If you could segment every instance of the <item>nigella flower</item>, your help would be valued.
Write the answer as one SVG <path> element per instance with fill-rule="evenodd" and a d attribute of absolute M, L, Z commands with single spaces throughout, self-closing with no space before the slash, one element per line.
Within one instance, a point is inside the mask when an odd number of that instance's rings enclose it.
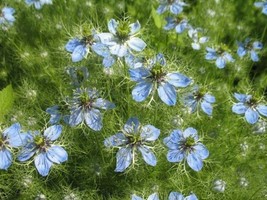
<path fill-rule="evenodd" d="M 159 197 L 157 193 L 154 193 L 150 195 L 147 199 L 148 200 L 159 200 Z M 145 200 L 143 198 L 134 194 L 131 196 L 131 200 Z"/>
<path fill-rule="evenodd" d="M 174 73 L 166 73 L 163 69 L 166 64 L 165 58 L 162 54 L 158 54 L 156 58 L 156 62 L 152 65 L 151 69 L 141 67 L 134 69 L 129 70 L 131 80 L 138 82 L 132 92 L 132 96 L 135 101 L 140 102 L 144 101 L 149 95 L 153 90 L 153 94 L 156 88 L 160 99 L 167 105 L 171 106 L 176 104 L 176 92 L 175 87 L 185 87 L 189 85 L 191 81 L 191 79 L 184 75 L 176 72 Z"/>
<path fill-rule="evenodd" d="M 59 164 L 66 161 L 68 159 L 68 155 L 64 148 L 60 146 L 56 145 L 53 144 L 54 141 L 58 139 L 61 134 L 62 130 L 62 126 L 60 125 L 53 125 L 44 130 L 44 132 L 42 135 L 39 131 L 29 132 L 27 135 L 27 143 L 19 153 L 18 158 L 19 161 L 23 162 L 28 160 L 35 155 L 34 162 L 37 169 L 39 173 L 43 176 L 47 176 L 50 170 L 51 166 L 55 163 Z"/>
<path fill-rule="evenodd" d="M 110 33 L 101 33 L 97 34 L 98 37 L 101 42 L 109 47 L 110 53 L 119 57 L 123 57 L 127 55 L 132 50 L 139 52 L 143 50 L 146 46 L 146 43 L 141 39 L 137 37 L 136 36 L 139 31 L 141 27 L 140 23 L 138 21 L 129 25 L 128 21 L 123 21 L 119 22 L 114 19 L 111 19 L 108 23 L 108 29 Z"/>
<path fill-rule="evenodd" d="M 108 68 L 112 66 L 116 61 L 116 60 L 115 56 L 111 54 L 108 46 L 101 43 L 97 43 L 93 45 L 92 46 L 92 50 L 97 54 L 103 57 L 103 59 L 102 63 L 104 67 Z"/>
<path fill-rule="evenodd" d="M 256 100 L 252 98 L 252 95 L 241 94 L 239 93 L 234 93 L 234 98 L 240 102 L 234 104 L 232 108 L 232 111 L 237 114 L 245 114 L 245 118 L 247 122 L 251 124 L 255 124 L 258 121 L 260 114 L 266 117 L 267 117 L 267 105 L 259 104 Z"/>
<path fill-rule="evenodd" d="M 160 4 L 158 8 L 157 7 L 157 11 L 160 15 L 161 14 L 168 10 L 169 9 L 171 13 L 175 14 L 176 15 L 177 15 L 183 11 L 183 7 L 189 5 L 180 0 L 160 0 Z"/>
<path fill-rule="evenodd" d="M 250 38 L 246 38 L 244 43 L 239 42 L 238 44 L 238 48 L 237 53 L 239 56 L 239 57 L 243 57 L 247 54 L 250 54 L 251 60 L 258 63 L 259 59 L 258 55 L 256 51 L 259 50 L 261 50 L 263 48 L 263 44 L 261 42 L 257 41 L 252 42 Z"/>
<path fill-rule="evenodd" d="M 1 136 L 0 137 L 0 169 L 2 169 L 7 170 L 12 163 L 12 159 L 11 148 L 16 148 L 20 147 L 24 145 L 26 140 L 26 134 L 21 134 L 20 131 L 21 127 L 19 123 L 15 123 L 3 131 Z"/>
<path fill-rule="evenodd" d="M 62 118 L 63 120 L 66 124 L 69 124 L 69 117 L 70 117 L 69 115 L 65 115 L 63 114 L 64 110 L 64 107 L 57 105 L 50 107 L 46 109 L 46 113 L 50 114 L 50 118 L 49 123 L 53 125 L 59 123 Z"/>
<path fill-rule="evenodd" d="M 169 195 L 168 200 L 198 200 L 195 194 L 193 193 L 192 192 L 189 196 L 185 197 L 180 193 L 178 192 L 171 192 Z"/>
<path fill-rule="evenodd" d="M 227 62 L 234 62 L 234 60 L 231 55 L 232 54 L 230 54 L 222 49 L 223 48 L 216 49 L 208 47 L 206 47 L 207 55 L 206 53 L 205 59 L 208 60 L 216 60 L 215 64 L 216 64 L 217 67 L 221 69 L 224 68 Z"/>
<path fill-rule="evenodd" d="M 201 35 L 203 31 L 201 28 L 190 28 L 188 32 L 188 36 L 194 41 L 191 44 L 191 45 L 194 50 L 198 50 L 202 47 L 200 45 L 205 43 L 208 42 L 209 38 L 210 37 L 202 36 Z"/>
<path fill-rule="evenodd" d="M 262 13 L 266 15 L 267 15 L 267 1 L 266 0 L 263 2 L 255 2 L 254 5 L 258 8 L 262 8 Z"/>
<path fill-rule="evenodd" d="M 157 162 L 156 158 L 154 154 L 150 149 L 151 148 L 148 144 L 156 140 L 159 136 L 160 130 L 156 128 L 152 125 L 148 125 L 142 126 L 137 118 L 133 117 L 128 120 L 124 126 L 123 130 L 114 135 L 109 137 L 110 138 L 105 139 L 104 144 L 107 147 L 115 147 L 119 148 L 119 149 L 116 155 L 117 162 L 115 172 L 122 172 L 128 168 L 132 162 L 134 158 L 135 150 L 138 149 L 141 153 L 144 160 L 148 165 L 155 166 Z"/>
<path fill-rule="evenodd" d="M 41 9 L 44 4 L 52 4 L 52 0 L 25 0 L 25 3 L 31 6 L 32 5 L 34 5 L 36 9 L 39 9 L 37 10 Z"/>
<path fill-rule="evenodd" d="M 0 17 L 0 25 L 3 24 L 7 24 L 12 25 L 15 20 L 15 17 L 13 15 L 15 12 L 14 8 L 9 7 L 5 7 L 1 10 Z"/>
<path fill-rule="evenodd" d="M 171 17 L 167 17 L 165 20 L 167 21 L 167 23 L 164 27 L 165 30 L 168 30 L 175 29 L 176 33 L 180 33 L 184 32 L 185 29 L 189 29 L 191 27 L 188 22 L 188 20 L 180 18 L 180 17 L 175 18 Z"/>
<path fill-rule="evenodd" d="M 89 73 L 87 68 L 85 67 L 68 67 L 66 71 L 69 76 L 70 76 L 72 83 L 73 86 L 76 87 L 80 87 L 89 77 Z"/>
<path fill-rule="evenodd" d="M 199 171 L 201 170 L 203 166 L 203 161 L 201 161 L 205 159 L 209 156 L 209 152 L 207 149 L 203 144 L 199 142 L 199 139 L 197 134 L 197 130 L 191 127 L 189 127 L 183 132 L 180 130 L 174 130 L 168 137 L 164 138 L 164 143 L 169 149 L 167 156 L 167 160 L 170 162 L 180 162 L 185 159 L 190 167 L 195 171 Z"/>
<path fill-rule="evenodd" d="M 187 94 L 183 97 L 184 104 L 189 108 L 190 113 L 194 113 L 199 105 L 200 103 L 201 108 L 207 115 L 211 116 L 212 114 L 213 109 L 212 104 L 216 102 L 215 97 L 210 94 L 201 92 L 197 86 L 195 86 L 192 92 L 191 92 Z"/>
<path fill-rule="evenodd" d="M 83 88 L 84 89 L 78 88 L 75 91 L 73 101 L 72 101 L 70 117 L 69 122 L 70 126 L 76 126 L 84 121 L 85 121 L 86 125 L 92 129 L 96 131 L 97 131 L 101 130 L 103 125 L 102 122 L 102 114 L 99 109 L 112 109 L 116 106 L 114 104 L 102 98 L 98 98 L 99 94 L 98 93 L 95 89 Z"/>

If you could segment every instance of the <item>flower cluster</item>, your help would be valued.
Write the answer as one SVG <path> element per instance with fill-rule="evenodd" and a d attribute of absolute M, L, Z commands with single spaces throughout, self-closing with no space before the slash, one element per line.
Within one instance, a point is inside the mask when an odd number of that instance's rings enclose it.
<path fill-rule="evenodd" d="M 242 58 L 243 57 L 247 54 L 250 54 L 251 60 L 255 62 L 258 62 L 259 60 L 258 53 L 257 55 L 257 50 L 261 50 L 263 48 L 263 44 L 261 42 L 257 41 L 252 42 L 250 38 L 247 38 L 244 42 L 244 43 L 239 42 L 237 52 L 238 56 Z"/>
<path fill-rule="evenodd" d="M 168 195 L 168 200 L 198 200 L 195 194 L 193 193 L 192 192 L 189 196 L 185 197 L 180 193 L 178 192 L 170 192 L 169 197 Z M 159 200 L 159 197 L 157 193 L 154 193 L 150 195 L 147 199 L 148 200 Z M 134 194 L 131 196 L 131 200 L 143 200 L 143 198 L 141 198 L 141 197 Z"/>

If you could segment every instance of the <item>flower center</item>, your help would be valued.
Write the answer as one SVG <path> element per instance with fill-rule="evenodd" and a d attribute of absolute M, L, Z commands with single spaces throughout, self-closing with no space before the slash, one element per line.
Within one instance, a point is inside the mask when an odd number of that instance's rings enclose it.
<path fill-rule="evenodd" d="M 121 42 L 125 42 L 128 38 L 129 37 L 130 29 L 129 25 L 127 21 L 121 21 L 118 26 L 117 29 L 117 35 L 119 39 Z"/>
<path fill-rule="evenodd" d="M 92 99 L 90 99 L 90 98 L 86 92 L 85 92 L 83 93 L 82 93 L 80 97 L 81 105 L 85 108 L 89 109 L 92 108 Z"/>
<path fill-rule="evenodd" d="M 247 103 L 248 106 L 252 108 L 253 108 L 257 105 L 257 101 L 254 99 L 250 99 Z"/>
<path fill-rule="evenodd" d="M 200 101 L 203 97 L 204 96 L 201 92 L 197 91 L 195 92 L 193 92 L 194 98 L 197 100 L 195 101 Z"/>
<path fill-rule="evenodd" d="M 168 0 L 168 4 L 173 4 L 175 0 Z"/>
<path fill-rule="evenodd" d="M 83 37 L 82 42 L 83 42 L 87 45 L 91 46 L 94 42 L 94 39 L 92 35 L 88 35 L 88 36 Z"/>
<path fill-rule="evenodd" d="M 157 64 L 157 65 L 154 66 L 151 71 L 152 75 L 152 78 L 158 83 L 162 82 L 163 80 L 164 82 L 164 78 L 166 74 L 166 73 L 163 72 L 162 67 L 162 66 Z"/>

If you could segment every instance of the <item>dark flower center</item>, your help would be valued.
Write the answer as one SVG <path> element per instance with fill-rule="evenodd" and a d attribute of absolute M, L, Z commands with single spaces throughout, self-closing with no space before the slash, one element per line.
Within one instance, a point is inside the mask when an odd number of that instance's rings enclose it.
<path fill-rule="evenodd" d="M 34 142 L 36 145 L 40 150 L 41 151 L 45 152 L 48 146 L 49 148 L 51 144 L 51 141 L 42 136 L 38 135 L 34 137 Z"/>
<path fill-rule="evenodd" d="M 90 98 L 86 92 L 85 92 L 81 94 L 80 98 L 81 106 L 82 106 L 87 109 L 91 109 L 92 107 L 93 100 L 91 99 Z"/>
<path fill-rule="evenodd" d="M 176 0 L 168 0 L 168 4 L 173 4 L 175 1 Z"/>
<path fill-rule="evenodd" d="M 185 140 L 180 143 L 181 147 L 181 150 L 185 152 L 189 152 L 193 150 L 193 146 L 195 145 L 195 141 L 193 137 L 191 136 L 185 139 Z"/>
<path fill-rule="evenodd" d="M 89 35 L 84 37 L 83 36 L 82 42 L 85 43 L 85 44 L 90 46 L 93 45 L 94 41 L 93 35 Z"/>
<path fill-rule="evenodd" d="M 254 99 L 252 99 L 248 101 L 247 104 L 248 106 L 253 108 L 254 107 L 257 105 L 257 101 Z"/>
<path fill-rule="evenodd" d="M 157 64 L 157 65 L 154 66 L 151 71 L 152 75 L 152 77 L 150 77 L 158 83 L 162 82 L 163 80 L 164 82 L 164 78 L 166 74 L 166 73 L 163 72 L 162 67 L 162 66 Z"/>
<path fill-rule="evenodd" d="M 197 100 L 195 101 L 200 101 L 203 97 L 204 96 L 201 92 L 197 91 L 195 92 L 193 92 L 194 98 L 195 99 Z"/>

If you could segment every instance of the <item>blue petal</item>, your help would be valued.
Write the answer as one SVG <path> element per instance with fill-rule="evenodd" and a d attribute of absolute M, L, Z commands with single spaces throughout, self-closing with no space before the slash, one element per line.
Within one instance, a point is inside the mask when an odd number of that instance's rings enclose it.
<path fill-rule="evenodd" d="M 264 2 L 256 2 L 255 1 L 254 6 L 259 8 L 264 6 Z"/>
<path fill-rule="evenodd" d="M 147 200 L 159 200 L 159 197 L 157 193 L 154 193 L 150 195 Z"/>
<path fill-rule="evenodd" d="M 88 110 L 84 112 L 85 121 L 88 126 L 92 129 L 96 131 L 100 131 L 101 130 L 103 126 L 102 121 L 102 115 L 100 111 L 96 109 L 92 108 L 91 110 Z"/>
<path fill-rule="evenodd" d="M 160 134 L 160 130 L 151 125 L 145 125 L 144 127 L 143 125 L 140 131 L 141 132 L 140 136 L 142 140 L 147 141 L 156 141 L 154 140 L 158 139 L 158 138 Z"/>
<path fill-rule="evenodd" d="M 141 27 L 140 23 L 138 22 L 140 21 L 136 21 L 136 22 L 129 25 L 130 29 L 130 31 L 129 35 L 133 35 L 139 31 Z"/>
<path fill-rule="evenodd" d="M 223 57 L 225 61 L 232 62 L 234 62 L 235 61 L 232 56 L 232 55 L 226 52 L 224 52 L 222 56 Z"/>
<path fill-rule="evenodd" d="M 114 35 L 116 35 L 117 30 L 116 32 L 116 30 L 119 24 L 115 19 L 111 19 L 108 23 L 108 28 L 109 32 L 113 34 Z"/>
<path fill-rule="evenodd" d="M 41 153 L 35 157 L 34 162 L 37 169 L 40 175 L 45 176 L 47 176 L 51 167 L 53 163 L 47 158 L 46 153 Z"/>
<path fill-rule="evenodd" d="M 44 132 L 44 136 L 50 140 L 53 141 L 57 139 L 61 134 L 62 130 L 62 126 L 60 125 L 55 125 L 48 127 Z"/>
<path fill-rule="evenodd" d="M 175 3 L 173 3 L 170 7 L 170 12 L 176 15 L 177 15 L 183 11 L 183 7 Z"/>
<path fill-rule="evenodd" d="M 185 129 L 183 133 L 184 138 L 186 138 L 190 137 L 194 138 L 195 141 L 199 141 L 198 140 L 197 130 L 191 127 L 190 127 L 186 129 Z"/>
<path fill-rule="evenodd" d="M 260 114 L 266 117 L 267 117 L 267 106 L 265 105 L 258 105 L 256 108 Z"/>
<path fill-rule="evenodd" d="M 239 46 L 237 52 L 237 54 L 240 56 L 238 57 L 242 57 L 246 55 L 247 51 L 243 46 Z"/>
<path fill-rule="evenodd" d="M 116 55 L 119 57 L 123 57 L 127 55 L 127 51 L 128 51 L 127 47 L 123 44 L 116 44 L 112 46 L 111 45 L 110 50 L 111 54 Z"/>
<path fill-rule="evenodd" d="M 203 98 L 204 98 L 204 100 L 210 103 L 215 103 L 216 100 L 214 96 L 209 94 L 205 94 Z"/>
<path fill-rule="evenodd" d="M 138 149 L 141 153 L 144 160 L 147 164 L 152 166 L 156 166 L 157 161 L 156 157 L 152 151 L 146 146 L 145 145 L 141 145 L 137 147 Z"/>
<path fill-rule="evenodd" d="M 195 194 L 192 193 L 192 194 L 184 198 L 186 199 L 183 200 L 198 200 Z"/>
<path fill-rule="evenodd" d="M 243 114 L 247 111 L 248 107 L 245 105 L 243 104 L 245 103 L 235 103 L 232 108 L 232 112 L 233 112 L 237 114 Z"/>
<path fill-rule="evenodd" d="M 202 168 L 203 167 L 203 163 L 201 159 L 198 155 L 198 154 L 193 153 L 189 153 L 187 156 L 187 162 L 190 167 L 195 171 L 200 171 Z"/>
<path fill-rule="evenodd" d="M 12 124 L 10 127 L 6 128 L 3 132 L 3 136 L 6 137 L 12 138 L 14 136 L 18 135 L 20 131 L 21 127 L 19 123 L 14 123 L 16 124 Z"/>
<path fill-rule="evenodd" d="M 132 161 L 132 148 L 130 147 L 124 147 L 120 148 L 116 155 L 116 160 L 117 160 L 115 172 L 122 172 L 127 168 L 128 168 Z"/>
<path fill-rule="evenodd" d="M 113 34 L 109 33 L 100 33 L 95 36 L 102 42 L 100 43 L 103 43 L 105 45 L 112 45 L 117 44 L 113 41 L 114 39 L 114 38 Z"/>
<path fill-rule="evenodd" d="M 247 95 L 238 93 L 234 93 L 234 96 L 236 99 L 237 100 L 244 103 L 250 100 L 252 96 L 251 95 Z"/>
<path fill-rule="evenodd" d="M 259 50 L 263 48 L 263 44 L 260 42 L 257 41 L 253 42 L 253 49 L 259 49 Z"/>
<path fill-rule="evenodd" d="M 208 52 L 205 57 L 206 60 L 215 60 L 217 58 L 217 54 L 212 52 Z"/>
<path fill-rule="evenodd" d="M 12 155 L 10 151 L 8 149 L 2 148 L 0 151 L 0 169 L 2 169 L 7 170 L 8 168 L 12 163 Z"/>
<path fill-rule="evenodd" d="M 67 51 L 72 53 L 77 46 L 82 45 L 82 44 L 79 39 L 75 38 L 70 40 L 69 40 L 67 44 L 66 43 L 65 48 Z"/>
<path fill-rule="evenodd" d="M 198 155 L 202 160 L 207 158 L 209 156 L 209 152 L 207 148 L 201 143 L 197 143 L 193 148 L 194 148 L 194 151 L 197 155 L 198 153 Z"/>
<path fill-rule="evenodd" d="M 145 46 L 146 48 L 146 44 L 142 39 L 135 37 L 131 37 L 130 40 L 127 41 L 128 46 L 132 49 L 139 52 L 143 50 L 144 50 Z"/>
<path fill-rule="evenodd" d="M 117 147 L 122 145 L 126 145 L 126 144 L 128 141 L 127 137 L 122 133 L 118 133 L 109 137 L 104 140 L 104 145 L 107 147 Z"/>
<path fill-rule="evenodd" d="M 183 132 L 182 131 L 177 129 L 178 130 L 175 130 L 171 133 L 169 137 L 164 138 L 163 143 L 164 141 L 164 143 L 169 149 L 173 150 L 177 150 L 179 149 L 179 145 L 178 143 L 182 140 L 184 139 L 183 134 Z"/>
<path fill-rule="evenodd" d="M 250 108 L 249 107 L 245 113 L 245 117 L 247 122 L 251 124 L 255 124 L 258 120 L 259 116 L 258 112 L 253 110 Z"/>
<path fill-rule="evenodd" d="M 52 162 L 59 164 L 67 160 L 68 159 L 68 155 L 66 151 L 62 147 L 58 146 L 51 146 L 51 147 L 47 149 L 46 154 L 47 152 L 47 158 Z"/>
<path fill-rule="evenodd" d="M 170 106 L 172 106 L 176 104 L 176 92 L 174 86 L 170 84 L 167 82 L 162 84 L 158 87 L 157 92 L 158 90 L 158 94 L 161 100 L 166 104 Z"/>
<path fill-rule="evenodd" d="M 126 131 L 126 133 L 130 134 L 137 133 L 139 132 L 139 128 L 140 124 L 139 120 L 135 117 L 130 117 L 132 118 L 129 118 L 124 126 L 124 131 Z"/>
<path fill-rule="evenodd" d="M 179 162 L 183 160 L 185 155 L 185 152 L 180 150 L 170 150 L 169 152 L 168 150 L 167 156 L 167 160 L 170 162 Z"/>
<path fill-rule="evenodd" d="M 152 90 L 152 86 L 153 86 L 152 82 L 144 81 L 142 81 L 138 83 L 135 87 L 132 92 L 132 96 L 135 101 L 140 102 L 144 101 L 151 92 Z"/>
<path fill-rule="evenodd" d="M 175 28 L 175 31 L 178 33 L 182 33 L 187 27 L 188 26 L 188 22 L 185 20 L 184 20 L 178 24 Z"/>
<path fill-rule="evenodd" d="M 190 113 L 194 113 L 196 110 L 198 102 L 191 93 L 187 95 L 188 96 L 183 97 L 183 102 L 185 105 L 185 106 L 189 107 L 189 111 Z"/>
<path fill-rule="evenodd" d="M 116 61 L 114 57 L 112 56 L 107 56 L 106 58 L 105 56 L 102 63 L 104 67 L 108 68 L 112 66 L 115 62 Z"/>
<path fill-rule="evenodd" d="M 191 83 L 191 79 L 184 75 L 179 73 L 168 73 L 166 76 L 167 82 L 176 87 L 186 87 Z"/>
<path fill-rule="evenodd" d="M 93 51 L 97 54 L 103 57 L 106 57 L 110 55 L 110 53 L 109 48 L 105 45 L 101 43 L 96 43 L 91 46 Z"/>
<path fill-rule="evenodd" d="M 166 64 L 166 60 L 163 54 L 162 53 L 158 53 L 156 56 L 156 62 L 163 66 L 167 65 Z"/>
<path fill-rule="evenodd" d="M 61 114 L 59 112 L 59 106 L 57 105 L 50 107 L 46 109 L 46 112 L 51 115 L 50 118 L 49 122 L 50 124 L 54 124 L 58 123 L 61 117 Z"/>
<path fill-rule="evenodd" d="M 258 62 L 259 60 L 258 53 L 257 55 L 256 51 L 252 50 L 250 52 L 251 56 L 251 60 L 255 62 Z"/>
<path fill-rule="evenodd" d="M 212 114 L 212 112 L 213 108 L 211 104 L 205 101 L 202 101 L 201 103 L 201 107 L 204 112 L 208 115 L 211 116 Z"/>
<path fill-rule="evenodd" d="M 82 109 L 83 110 L 82 106 L 81 106 L 76 109 L 72 110 L 70 116 L 69 121 L 69 125 L 71 126 L 75 126 L 79 124 L 83 121 L 83 117 L 84 117 L 83 113 Z"/>
<path fill-rule="evenodd" d="M 10 147 L 14 147 L 17 148 L 23 146 L 27 143 L 28 138 L 28 134 L 24 133 L 18 133 L 15 135 L 11 135 L 13 136 L 7 139 L 9 140 L 7 140 Z"/>
<path fill-rule="evenodd" d="M 181 194 L 177 192 L 171 192 L 169 195 L 168 200 L 184 200 L 184 196 Z"/>
<path fill-rule="evenodd" d="M 115 104 L 110 102 L 111 101 L 106 100 L 102 98 L 99 98 L 95 100 L 92 104 L 93 107 L 99 108 L 107 110 L 107 109 L 111 109 L 115 108 Z"/>
<path fill-rule="evenodd" d="M 37 150 L 37 148 L 35 144 L 33 143 L 27 143 L 29 144 L 25 144 L 27 145 L 23 148 L 22 149 L 19 153 L 17 159 L 22 162 L 26 161 L 32 157 Z"/>
<path fill-rule="evenodd" d="M 131 196 L 131 200 L 142 200 L 144 199 L 134 194 Z"/>
<path fill-rule="evenodd" d="M 216 61 L 216 66 L 220 69 L 224 68 L 226 64 L 226 60 L 222 57 L 221 56 L 217 58 Z"/>
<path fill-rule="evenodd" d="M 81 61 L 84 57 L 85 58 L 88 52 L 88 50 L 85 45 L 78 45 L 74 50 L 72 54 L 72 62 L 77 62 Z"/>
<path fill-rule="evenodd" d="M 151 72 L 147 69 L 143 67 L 138 67 L 140 68 L 133 69 L 129 69 L 130 77 L 131 80 L 134 81 L 139 82 L 145 79 L 145 78 L 150 76 L 151 74 Z"/>
<path fill-rule="evenodd" d="M 173 29 L 176 25 L 175 19 L 171 17 L 168 17 L 164 19 L 168 22 L 167 23 L 164 27 L 165 30 L 169 30 Z"/>
<path fill-rule="evenodd" d="M 157 8 L 157 12 L 160 14 L 164 13 L 167 9 L 167 6 L 165 5 L 161 5 Z"/>

